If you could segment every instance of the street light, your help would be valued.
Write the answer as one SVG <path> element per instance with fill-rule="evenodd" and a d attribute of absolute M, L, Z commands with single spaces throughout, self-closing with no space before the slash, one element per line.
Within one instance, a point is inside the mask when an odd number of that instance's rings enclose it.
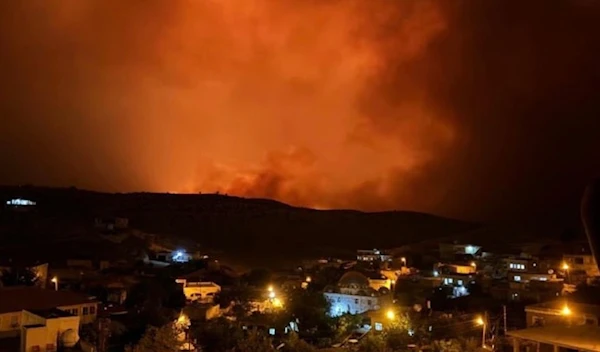
<path fill-rule="evenodd" d="M 483 317 L 478 317 L 475 322 L 476 322 L 477 325 L 482 326 L 482 347 L 485 347 L 485 343 L 486 327 L 486 323 Z"/>
<path fill-rule="evenodd" d="M 58 279 L 55 275 L 51 280 L 52 284 L 53 282 L 55 286 L 55 290 L 58 291 Z"/>
<path fill-rule="evenodd" d="M 561 315 L 568 316 L 572 314 L 572 312 L 571 310 L 566 303 L 565 304 L 561 310 Z"/>
<path fill-rule="evenodd" d="M 566 281 L 569 282 L 570 282 L 569 277 L 569 271 L 570 267 L 569 267 L 568 263 L 564 262 L 562 266 L 562 268 L 566 273 Z"/>
<path fill-rule="evenodd" d="M 407 264 L 406 257 L 401 257 L 401 261 L 406 268 Z"/>
<path fill-rule="evenodd" d="M 305 280 L 308 284 L 309 283 L 312 281 L 312 278 L 309 276 L 307 276 Z"/>
<path fill-rule="evenodd" d="M 393 320 L 395 319 L 395 315 L 394 311 L 390 309 L 386 312 L 386 316 L 389 320 Z"/>

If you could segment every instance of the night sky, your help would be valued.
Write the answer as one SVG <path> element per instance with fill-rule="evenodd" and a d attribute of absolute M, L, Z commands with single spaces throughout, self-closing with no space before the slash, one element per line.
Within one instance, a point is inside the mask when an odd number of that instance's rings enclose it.
<path fill-rule="evenodd" d="M 353 208 L 365 210 L 407 209 L 481 221 L 571 218 L 587 181 L 600 175 L 600 1 L 592 0 L 497 0 L 204 0 L 27 0 L 0 2 L 0 183 L 69 186 L 106 191 L 215 192 L 278 199 L 292 204 L 323 208 Z"/>

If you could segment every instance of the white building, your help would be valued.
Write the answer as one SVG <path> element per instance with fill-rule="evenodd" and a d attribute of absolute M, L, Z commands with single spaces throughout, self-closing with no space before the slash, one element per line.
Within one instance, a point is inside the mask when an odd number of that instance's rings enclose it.
<path fill-rule="evenodd" d="M 358 314 L 372 310 L 378 310 L 390 300 L 389 290 L 387 286 L 381 286 L 379 282 L 375 285 L 378 289 L 374 288 L 370 279 L 365 275 L 356 271 L 351 271 L 344 274 L 339 281 L 337 287 L 331 288 L 324 293 L 331 305 L 330 316 L 337 316 L 348 313 L 353 314 Z M 392 281 L 383 276 L 379 281 L 389 283 Z"/>
<path fill-rule="evenodd" d="M 392 260 L 392 256 L 386 252 L 376 249 L 371 250 L 357 250 L 357 260 L 365 262 L 388 262 Z"/>
<path fill-rule="evenodd" d="M 380 301 L 380 297 L 376 296 L 369 296 L 346 294 L 334 292 L 324 292 L 325 296 L 331 304 L 330 312 L 330 316 L 339 316 L 347 313 L 352 314 L 360 314 L 368 311 L 381 309 L 382 306 Z"/>
<path fill-rule="evenodd" d="M 185 296 L 188 301 L 203 303 L 213 303 L 215 295 L 221 291 L 221 287 L 213 282 L 201 282 L 189 281 L 185 279 L 177 279 L 176 282 L 183 285 L 183 291 Z"/>
<path fill-rule="evenodd" d="M 545 273 L 523 272 L 509 272 L 508 277 L 509 281 L 527 283 L 531 281 L 561 281 L 563 280 L 558 280 L 556 274 Z"/>

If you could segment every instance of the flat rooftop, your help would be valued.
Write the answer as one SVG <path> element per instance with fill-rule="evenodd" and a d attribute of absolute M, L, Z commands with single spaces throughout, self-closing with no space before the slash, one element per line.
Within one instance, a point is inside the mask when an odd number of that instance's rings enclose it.
<path fill-rule="evenodd" d="M 40 311 L 49 310 L 59 307 L 76 305 L 88 303 L 97 303 L 85 294 L 69 291 L 60 290 L 58 291 L 33 287 L 11 287 L 7 288 L 0 288 L 0 314 L 6 313 L 17 312 L 23 310 L 36 310 Z"/>
<path fill-rule="evenodd" d="M 49 319 L 74 316 L 64 311 L 54 308 L 51 309 L 47 309 L 29 310 L 28 311 L 32 313 L 45 319 Z"/>
<path fill-rule="evenodd" d="M 592 315 L 600 317 L 600 305 L 583 304 L 579 303 L 572 302 L 568 302 L 564 300 L 555 300 L 553 301 L 545 302 L 526 306 L 525 309 L 527 311 L 532 311 L 536 310 L 541 311 L 556 312 L 560 312 L 563 308 L 566 302 L 573 314 L 588 315 Z"/>
<path fill-rule="evenodd" d="M 579 326 L 557 326 L 537 327 L 506 332 L 508 336 L 552 345 L 556 345 L 564 348 L 573 349 L 581 351 L 600 352 L 600 327 L 588 325 L 581 325 Z"/>

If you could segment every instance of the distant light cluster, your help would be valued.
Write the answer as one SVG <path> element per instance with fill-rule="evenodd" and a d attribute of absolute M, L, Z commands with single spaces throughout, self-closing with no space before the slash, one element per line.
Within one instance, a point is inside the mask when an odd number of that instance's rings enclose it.
<path fill-rule="evenodd" d="M 30 200 L 18 198 L 14 199 L 13 199 L 6 202 L 6 205 L 13 206 L 35 206 L 36 204 L 36 202 Z"/>

